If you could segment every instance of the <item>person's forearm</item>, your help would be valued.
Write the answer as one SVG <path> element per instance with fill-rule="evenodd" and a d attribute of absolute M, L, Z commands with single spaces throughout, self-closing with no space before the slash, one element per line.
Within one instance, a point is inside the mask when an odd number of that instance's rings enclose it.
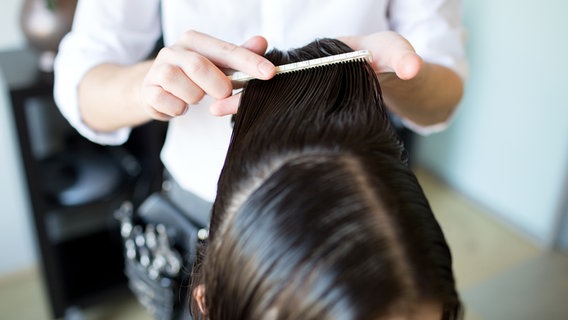
<path fill-rule="evenodd" d="M 401 80 L 393 73 L 379 74 L 385 104 L 398 115 L 411 121 L 419 125 L 425 126 L 443 122 L 447 120 L 458 104 L 461 99 L 463 92 L 463 85 L 462 81 L 456 73 L 445 67 L 438 65 L 424 62 L 419 73 L 415 78 L 408 80 Z"/>
<path fill-rule="evenodd" d="M 140 87 L 144 76 L 150 67 L 150 61 L 131 66 L 122 66 L 111 64 L 105 64 L 99 65 L 90 70 L 81 81 L 78 92 L 79 106 L 83 121 L 94 130 L 105 132 L 116 130 L 123 127 L 130 127 L 142 124 L 151 120 L 150 115 L 145 112 L 139 94 Z"/>

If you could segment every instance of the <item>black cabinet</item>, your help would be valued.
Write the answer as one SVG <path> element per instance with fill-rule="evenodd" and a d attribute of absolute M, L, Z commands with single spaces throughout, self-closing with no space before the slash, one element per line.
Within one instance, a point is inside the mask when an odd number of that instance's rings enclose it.
<path fill-rule="evenodd" d="M 162 168 L 159 156 L 167 124 L 154 122 L 134 129 L 127 143 L 120 146 L 103 146 L 90 142 L 78 134 L 61 115 L 52 98 L 53 75 L 37 70 L 37 56 L 31 49 L 0 52 L 0 64 L 9 89 L 20 148 L 26 176 L 42 269 L 54 318 L 62 318 L 67 310 L 87 307 L 108 296 L 109 291 L 125 288 L 124 261 L 118 221 L 113 217 L 114 211 L 127 199 L 137 204 L 148 194 L 160 188 Z"/>

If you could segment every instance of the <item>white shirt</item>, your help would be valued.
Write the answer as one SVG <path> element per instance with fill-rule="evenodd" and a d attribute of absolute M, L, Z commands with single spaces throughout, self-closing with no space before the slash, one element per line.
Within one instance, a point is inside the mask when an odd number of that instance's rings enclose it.
<path fill-rule="evenodd" d="M 350 35 L 364 35 L 392 29 L 406 37 L 424 60 L 449 67 L 465 78 L 467 67 L 464 51 L 464 32 L 461 22 L 461 0 L 238 0 L 82 0 L 78 2 L 72 31 L 62 40 L 55 64 L 55 100 L 65 117 L 84 137 L 101 144 L 121 144 L 128 139 L 130 129 L 126 128 L 110 133 L 96 132 L 85 125 L 79 113 L 77 98 L 78 82 L 91 67 L 103 62 L 133 64 L 146 57 L 162 33 L 166 46 L 172 44 L 187 30 L 193 29 L 236 44 L 242 43 L 253 35 L 261 35 L 267 38 L 270 47 L 284 50 L 305 45 L 317 38 Z M 230 117 L 216 117 L 209 114 L 207 106 L 212 100 L 206 96 L 199 105 L 191 106 L 185 115 L 171 120 L 161 157 L 165 166 L 182 187 L 209 201 L 215 199 L 217 179 L 223 164 L 231 133 Z M 406 120 L 406 125 L 421 133 L 440 130 L 444 124 L 422 129 Z"/>

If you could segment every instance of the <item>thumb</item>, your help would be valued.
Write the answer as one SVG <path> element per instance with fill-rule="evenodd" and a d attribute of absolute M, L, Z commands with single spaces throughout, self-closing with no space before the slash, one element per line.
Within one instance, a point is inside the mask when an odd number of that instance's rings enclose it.
<path fill-rule="evenodd" d="M 398 61 L 393 61 L 394 72 L 396 73 L 397 77 L 403 80 L 408 80 L 414 78 L 419 72 L 423 65 L 423 61 L 421 57 L 413 51 L 405 53 L 394 59 Z"/>

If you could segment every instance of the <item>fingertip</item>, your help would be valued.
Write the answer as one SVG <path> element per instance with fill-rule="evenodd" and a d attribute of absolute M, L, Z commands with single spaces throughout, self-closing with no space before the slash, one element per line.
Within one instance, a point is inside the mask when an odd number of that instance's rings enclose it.
<path fill-rule="evenodd" d="M 214 116 L 221 116 L 225 115 L 222 110 L 222 106 L 220 104 L 218 99 L 217 101 L 213 102 L 209 107 L 209 112 Z"/>
<path fill-rule="evenodd" d="M 215 102 L 209 106 L 209 111 L 211 115 L 216 116 L 220 116 L 222 115 L 219 110 Z"/>
<path fill-rule="evenodd" d="M 261 36 L 253 36 L 246 41 L 242 46 L 258 55 L 262 56 L 266 51 L 268 44 L 267 40 Z M 258 64 L 259 78 L 266 80 L 272 78 L 275 73 L 275 66 L 268 60 L 264 58 L 260 58 L 262 59 Z"/>
<path fill-rule="evenodd" d="M 267 60 L 265 60 L 258 65 L 258 69 L 262 77 L 260 78 L 266 80 L 270 79 L 275 75 L 276 71 L 276 67 L 272 63 Z"/>
<path fill-rule="evenodd" d="M 395 71 L 397 75 L 400 79 L 407 80 L 414 78 L 419 72 L 422 67 L 423 61 L 421 57 L 415 53 L 411 52 L 404 55 L 400 60 Z"/>
<path fill-rule="evenodd" d="M 209 106 L 209 111 L 212 115 L 217 116 L 224 116 L 236 113 L 238 109 L 238 105 L 240 96 L 240 94 L 231 96 L 225 99 L 217 100 Z"/>
<path fill-rule="evenodd" d="M 250 38 L 242 44 L 242 48 L 243 47 L 256 53 L 260 55 L 264 54 L 265 53 L 268 46 L 268 41 L 263 37 L 258 35 Z"/>

